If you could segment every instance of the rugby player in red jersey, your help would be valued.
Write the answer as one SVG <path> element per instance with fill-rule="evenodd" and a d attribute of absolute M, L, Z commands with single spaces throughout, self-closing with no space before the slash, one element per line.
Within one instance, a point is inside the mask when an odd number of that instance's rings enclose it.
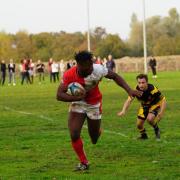
<path fill-rule="evenodd" d="M 142 93 L 137 90 L 132 90 L 122 77 L 112 71 L 109 70 L 105 67 L 99 64 L 93 64 L 93 56 L 90 52 L 86 51 L 81 51 L 75 55 L 75 59 L 78 65 L 73 67 L 64 73 L 62 81 L 58 88 L 57 95 L 57 100 L 67 102 L 72 102 L 69 111 L 69 115 L 68 126 L 70 133 L 71 138 L 72 146 L 80 161 L 80 162 L 76 168 L 76 170 L 86 170 L 90 167 L 83 147 L 83 142 L 80 136 L 82 127 L 87 118 L 88 132 L 90 137 L 93 144 L 96 144 L 101 132 L 100 126 L 101 122 L 101 117 L 102 109 L 101 111 L 102 103 L 101 105 L 102 100 L 102 96 L 99 90 L 98 85 L 103 77 L 107 78 L 112 79 L 130 95 L 128 96 L 136 96 L 140 97 Z M 72 96 L 66 93 L 68 88 L 68 85 L 73 82 L 77 82 L 81 84 L 87 92 L 79 96 Z"/>

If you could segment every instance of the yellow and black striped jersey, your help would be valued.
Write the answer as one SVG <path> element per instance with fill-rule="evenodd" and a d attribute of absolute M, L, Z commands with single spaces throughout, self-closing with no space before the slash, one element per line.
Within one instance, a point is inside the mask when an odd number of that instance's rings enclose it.
<path fill-rule="evenodd" d="M 143 91 L 143 93 L 141 97 L 137 97 L 137 99 L 141 102 L 142 106 L 151 106 L 156 104 L 163 99 L 164 96 L 162 94 L 159 90 L 158 88 L 151 84 L 148 84 L 148 86 L 147 90 Z M 138 86 L 136 88 L 137 90 L 141 91 L 143 90 L 140 90 Z"/>

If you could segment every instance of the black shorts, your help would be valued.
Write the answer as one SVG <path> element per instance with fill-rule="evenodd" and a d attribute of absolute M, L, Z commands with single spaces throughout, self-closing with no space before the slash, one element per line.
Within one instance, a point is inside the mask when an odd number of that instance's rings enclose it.
<path fill-rule="evenodd" d="M 160 107 L 160 105 L 158 104 L 148 107 L 146 106 L 140 106 L 139 110 L 138 111 L 138 116 L 137 114 L 138 119 L 145 120 L 146 120 L 147 117 L 149 113 L 151 113 L 155 115 L 156 117 L 159 111 Z"/>

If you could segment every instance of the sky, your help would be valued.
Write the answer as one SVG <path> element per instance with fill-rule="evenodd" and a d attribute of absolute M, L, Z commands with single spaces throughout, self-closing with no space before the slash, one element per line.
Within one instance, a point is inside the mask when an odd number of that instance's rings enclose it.
<path fill-rule="evenodd" d="M 78 31 L 83 32 L 87 31 L 87 0 L 0 0 L 0 31 L 4 31 L 8 33 L 15 33 L 21 30 L 25 30 L 29 33 L 50 32 L 57 32 L 64 31 L 72 33 Z M 143 8 L 142 4 L 143 0 L 89 0 L 90 28 L 93 29 L 98 26 L 105 28 L 107 33 L 118 34 L 122 39 L 126 39 L 129 37 L 130 29 L 130 23 L 132 14 L 135 13 L 141 21 L 143 17 Z M 180 0 L 145 0 L 146 8 L 146 18 L 156 15 L 167 16 L 170 9 L 175 7 L 180 14 Z"/>

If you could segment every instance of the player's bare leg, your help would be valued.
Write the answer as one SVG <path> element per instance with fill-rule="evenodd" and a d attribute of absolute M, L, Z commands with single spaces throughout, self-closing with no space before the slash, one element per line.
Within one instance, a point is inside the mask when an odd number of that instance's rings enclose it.
<path fill-rule="evenodd" d="M 88 129 L 89 135 L 93 144 L 96 144 L 100 135 L 101 135 L 101 130 L 100 128 L 101 122 L 100 118 L 99 120 L 92 120 L 88 118 L 87 117 Z"/>
<path fill-rule="evenodd" d="M 85 114 L 81 113 L 74 112 L 70 112 L 69 115 L 68 123 L 68 127 L 70 132 L 71 140 L 74 141 L 75 141 L 80 138 L 80 136 L 81 130 L 85 120 L 86 116 Z"/>
<path fill-rule="evenodd" d="M 152 113 L 149 113 L 147 117 L 147 120 L 150 125 L 154 128 L 155 134 L 157 139 L 160 139 L 160 130 L 157 124 L 157 121 L 155 120 L 156 116 Z"/>
<path fill-rule="evenodd" d="M 83 142 L 80 136 L 82 127 L 86 118 L 86 114 L 73 112 L 70 112 L 69 117 L 68 126 L 70 133 L 72 144 L 72 146 L 80 161 L 80 163 L 76 168 L 76 170 L 80 171 L 83 170 L 87 170 L 89 166 L 88 167 L 88 162 L 83 146 Z"/>
<path fill-rule="evenodd" d="M 137 127 L 141 135 L 139 138 L 140 139 L 148 139 L 148 137 L 146 133 L 146 131 L 144 127 L 144 124 L 145 120 L 139 119 L 137 119 Z"/>

